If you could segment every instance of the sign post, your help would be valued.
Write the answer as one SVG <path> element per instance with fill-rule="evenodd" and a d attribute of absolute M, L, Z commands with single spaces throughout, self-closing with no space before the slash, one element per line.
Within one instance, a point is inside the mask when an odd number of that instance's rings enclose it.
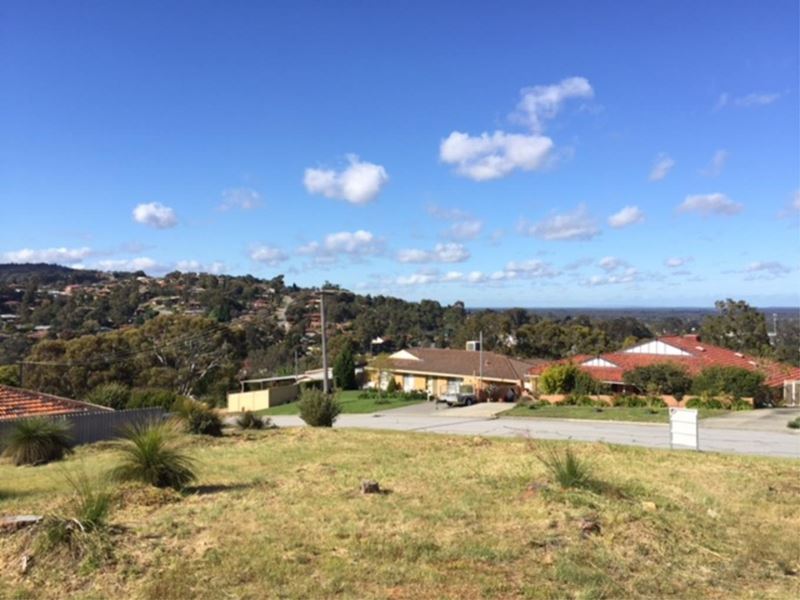
<path fill-rule="evenodd" d="M 669 408 L 670 426 L 670 449 L 685 448 L 699 450 L 698 409 Z"/>

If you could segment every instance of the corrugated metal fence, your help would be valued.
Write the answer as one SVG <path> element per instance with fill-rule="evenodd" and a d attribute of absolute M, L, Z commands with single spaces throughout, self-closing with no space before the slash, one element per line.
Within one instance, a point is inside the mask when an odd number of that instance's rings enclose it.
<path fill-rule="evenodd" d="M 111 439 L 118 437 L 122 428 L 129 425 L 162 420 L 166 413 L 162 407 L 113 411 L 108 411 L 49 416 L 44 418 L 69 422 L 71 429 L 71 436 L 75 444 L 84 444 Z M 0 445 L 6 433 L 11 430 L 15 421 L 20 419 L 0 420 Z"/>

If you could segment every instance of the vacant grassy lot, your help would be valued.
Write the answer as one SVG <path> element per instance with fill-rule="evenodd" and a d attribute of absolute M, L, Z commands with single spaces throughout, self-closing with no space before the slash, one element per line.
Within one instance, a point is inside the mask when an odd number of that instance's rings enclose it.
<path fill-rule="evenodd" d="M 369 413 L 401 407 L 419 403 L 422 400 L 408 400 L 396 397 L 387 397 L 383 399 L 371 398 L 358 398 L 362 392 L 358 390 L 337 392 L 336 396 L 342 406 L 342 412 L 345 414 Z M 282 405 L 257 412 L 258 414 L 265 415 L 294 415 L 299 414 L 298 402 L 294 402 Z"/>
<path fill-rule="evenodd" d="M 560 406 L 552 405 L 533 408 L 523 405 L 518 405 L 500 415 L 502 416 L 548 418 L 581 419 L 627 421 L 665 423 L 669 422 L 668 408 L 624 407 L 606 407 L 600 408 L 588 406 Z M 726 414 L 730 412 L 726 410 L 706 409 L 700 409 L 699 417 L 704 418 Z"/>
<path fill-rule="evenodd" d="M 190 452 L 201 462 L 199 486 L 183 495 L 125 488 L 112 515 L 111 554 L 106 560 L 77 561 L 65 555 L 35 557 L 25 576 L 18 570 L 28 533 L 0 534 L 0 598 L 307 598 L 330 597 L 357 598 L 624 598 L 628 597 L 795 598 L 799 591 L 800 517 L 797 461 L 657 451 L 597 444 L 574 445 L 579 455 L 590 460 L 599 483 L 593 490 L 562 491 L 553 484 L 535 455 L 547 447 L 565 448 L 564 444 L 347 430 L 284 429 L 231 435 L 221 439 L 187 438 Z M 86 446 L 65 462 L 31 469 L 0 465 L 0 514 L 57 512 L 68 491 L 62 477 L 65 467 L 100 475 L 114 463 L 108 448 Z M 363 496 L 358 487 L 363 478 L 376 478 L 389 493 Z"/>

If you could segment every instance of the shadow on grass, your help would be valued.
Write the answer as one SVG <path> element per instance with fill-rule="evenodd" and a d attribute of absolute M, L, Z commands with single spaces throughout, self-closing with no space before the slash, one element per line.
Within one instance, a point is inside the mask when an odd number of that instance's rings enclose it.
<path fill-rule="evenodd" d="M 252 483 L 239 483 L 235 484 L 217 484 L 190 486 L 184 488 L 183 492 L 187 495 L 209 495 L 227 492 L 245 490 L 253 488 L 256 484 Z"/>

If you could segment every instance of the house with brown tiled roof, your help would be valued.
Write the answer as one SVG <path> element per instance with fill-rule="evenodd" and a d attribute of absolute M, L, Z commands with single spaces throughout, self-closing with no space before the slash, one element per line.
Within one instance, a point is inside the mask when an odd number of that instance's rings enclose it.
<path fill-rule="evenodd" d="M 472 385 L 476 391 L 492 385 L 499 386 L 512 387 L 520 390 L 524 387 L 528 372 L 538 364 L 545 361 L 531 360 L 520 360 L 493 352 L 481 351 L 473 344 L 469 350 L 430 348 L 408 348 L 389 355 L 388 368 L 379 370 L 373 366 L 367 366 L 366 371 L 370 374 L 372 384 L 385 388 L 391 378 L 395 380 L 397 387 L 405 391 L 417 391 L 424 392 L 433 397 L 440 397 L 449 393 L 457 393 L 463 385 Z"/>
<path fill-rule="evenodd" d="M 627 349 L 595 356 L 582 355 L 533 367 L 529 372 L 534 390 L 536 381 L 543 371 L 555 363 L 572 362 L 599 381 L 608 384 L 616 391 L 624 391 L 626 387 L 623 377 L 624 373 L 638 367 L 664 363 L 671 363 L 683 367 L 690 376 L 695 376 L 709 366 L 738 367 L 763 373 L 766 386 L 775 389 L 783 389 L 785 398 L 791 403 L 796 403 L 800 398 L 800 368 L 768 359 L 752 356 L 702 342 L 697 335 L 667 336 L 643 342 Z"/>
<path fill-rule="evenodd" d="M 34 417 L 105 411 L 114 411 L 110 408 L 35 391 L 0 385 L 0 421 L 10 419 L 24 417 Z"/>

